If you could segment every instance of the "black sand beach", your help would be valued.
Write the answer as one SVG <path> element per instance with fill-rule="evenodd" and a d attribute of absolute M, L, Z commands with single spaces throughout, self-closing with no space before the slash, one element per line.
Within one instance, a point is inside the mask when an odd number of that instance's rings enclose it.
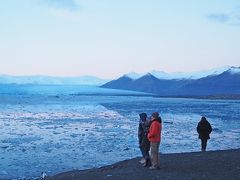
<path fill-rule="evenodd" d="M 240 149 L 235 150 L 212 151 L 206 152 L 183 153 L 175 154 L 160 154 L 160 160 L 161 166 L 160 170 L 150 170 L 141 166 L 138 162 L 141 158 L 136 158 L 119 162 L 115 164 L 99 168 L 90 169 L 86 170 L 72 171 L 58 174 L 47 179 L 54 180 L 76 180 L 81 179 L 85 180 L 98 179 L 106 179 L 129 180 L 144 179 L 183 180 L 239 180 L 240 178 Z"/>

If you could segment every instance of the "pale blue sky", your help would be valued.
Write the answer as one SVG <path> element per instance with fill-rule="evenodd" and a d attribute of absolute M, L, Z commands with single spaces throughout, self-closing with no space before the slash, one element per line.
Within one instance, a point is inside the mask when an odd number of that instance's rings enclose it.
<path fill-rule="evenodd" d="M 155 69 L 170 72 L 182 71 L 187 72 L 214 68 L 227 65 L 240 66 L 240 1 L 231 0 L 109 0 L 0 0 L 0 74 L 25 75 L 37 75 L 71 76 L 92 75 L 104 78 L 115 78 L 125 73 L 133 71 L 141 73 Z"/>

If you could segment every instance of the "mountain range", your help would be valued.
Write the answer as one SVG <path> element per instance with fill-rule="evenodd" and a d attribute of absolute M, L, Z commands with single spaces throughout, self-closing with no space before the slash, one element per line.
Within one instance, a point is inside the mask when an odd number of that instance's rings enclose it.
<path fill-rule="evenodd" d="M 232 68 L 230 67 L 232 66 L 223 66 L 225 67 L 216 68 L 208 70 L 198 71 L 194 72 L 190 72 L 184 73 L 186 72 L 181 72 L 167 73 L 163 71 L 152 70 L 151 72 L 142 73 L 138 73 L 132 72 L 125 75 L 129 77 L 132 79 L 137 79 L 143 76 L 148 74 L 149 73 L 158 78 L 159 79 L 197 79 L 211 75 L 216 75 L 220 74 L 225 71 Z"/>
<path fill-rule="evenodd" d="M 156 94 L 160 96 L 224 96 L 235 95 L 240 96 L 240 67 L 227 67 L 208 71 L 200 72 L 194 74 L 186 73 L 171 74 L 163 73 L 148 73 L 141 76 L 137 77 L 137 74 L 132 73 L 123 75 L 123 76 L 115 80 L 109 82 L 101 86 L 101 87 L 105 88 L 120 89 L 137 91 L 151 93 Z"/>
<path fill-rule="evenodd" d="M 16 76 L 4 75 L 0 75 L 0 84 L 35 84 L 54 85 L 95 85 L 99 86 L 109 81 L 110 80 L 102 79 L 94 76 L 90 76 L 70 77 L 62 77 L 42 76 Z"/>

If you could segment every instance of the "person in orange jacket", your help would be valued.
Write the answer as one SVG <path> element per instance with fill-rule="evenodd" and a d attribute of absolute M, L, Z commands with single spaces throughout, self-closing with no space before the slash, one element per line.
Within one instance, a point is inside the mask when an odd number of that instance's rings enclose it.
<path fill-rule="evenodd" d="M 162 122 L 161 117 L 160 117 L 158 112 L 153 112 L 151 118 L 151 123 L 148 135 L 148 138 L 151 144 L 151 152 L 150 150 L 152 166 L 148 168 L 151 169 L 158 169 L 160 168 L 159 155 L 159 148 L 161 140 Z"/>

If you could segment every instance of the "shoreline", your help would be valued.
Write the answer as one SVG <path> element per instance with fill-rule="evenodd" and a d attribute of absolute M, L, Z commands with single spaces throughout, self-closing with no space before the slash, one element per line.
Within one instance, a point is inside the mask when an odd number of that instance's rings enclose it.
<path fill-rule="evenodd" d="M 171 96 L 162 96 L 158 95 L 155 97 L 162 98 L 178 98 L 191 99 L 195 99 L 210 100 L 240 100 L 240 95 L 194 95 L 196 96 L 192 95 L 179 95 L 173 96 L 175 95 Z"/>
<path fill-rule="evenodd" d="M 211 179 L 222 180 L 229 179 L 234 180 L 240 179 L 240 149 L 233 149 L 229 150 L 224 150 L 201 152 L 178 153 L 168 154 L 160 154 L 160 170 L 150 170 L 147 168 L 141 166 L 138 161 L 142 158 L 138 157 L 135 158 L 118 162 L 114 164 L 102 167 L 83 170 L 76 170 L 65 172 L 63 172 L 47 178 L 47 179 L 52 180 L 66 180 L 89 179 L 115 179 L 119 180 L 122 179 L 126 180 L 139 179 L 164 179 L 173 180 L 182 179 L 180 180 L 189 179 L 207 179 Z"/>

